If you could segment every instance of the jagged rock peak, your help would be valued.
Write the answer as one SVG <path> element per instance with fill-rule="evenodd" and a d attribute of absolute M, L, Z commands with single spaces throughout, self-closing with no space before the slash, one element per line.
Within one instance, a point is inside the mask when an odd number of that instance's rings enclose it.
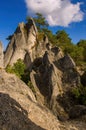
<path fill-rule="evenodd" d="M 4 59 L 3 52 L 3 47 L 1 41 L 0 42 L 0 68 L 4 68 L 3 59 Z"/>
<path fill-rule="evenodd" d="M 23 29 L 25 25 L 23 21 L 21 24 L 20 22 L 15 32 L 16 33 L 22 32 Z"/>
<path fill-rule="evenodd" d="M 29 29 L 33 26 L 35 33 L 37 33 L 38 32 L 34 21 L 33 18 L 30 18 L 28 23 L 25 24 L 24 22 L 19 23 L 19 24 L 15 32 L 15 33 L 24 32 L 24 29 L 28 29 L 26 30 L 29 31 Z M 26 32 L 28 33 L 30 32 Z"/>
<path fill-rule="evenodd" d="M 31 17 L 27 24 L 21 23 L 19 24 L 16 30 L 12 36 L 12 37 L 5 52 L 5 68 L 8 64 L 13 65 L 13 63 L 15 63 L 19 58 L 24 60 L 26 56 L 27 53 L 29 58 L 30 56 L 32 59 L 32 51 L 35 46 L 36 46 L 37 40 L 37 29 L 35 24 L 32 18 Z M 30 60 L 32 60 L 31 58 Z"/>
<path fill-rule="evenodd" d="M 8 46 L 5 53 L 5 68 L 8 64 L 13 65 L 19 58 L 22 59 L 25 63 L 27 68 L 31 68 L 30 67 L 36 58 L 41 57 L 42 57 L 47 49 L 48 52 L 51 48 L 51 44 L 50 44 L 47 36 L 43 34 L 39 33 L 38 34 L 37 28 L 33 19 L 31 17 L 28 22 L 29 23 L 23 24 L 25 23 L 20 23 L 17 28 L 12 37 L 9 44 L 8 45 Z M 41 36 L 41 40 L 40 38 Z"/>
<path fill-rule="evenodd" d="M 38 32 L 37 28 L 33 19 L 34 18 L 30 18 L 30 20 L 32 23 L 32 25 L 34 25 L 35 32 Z"/>

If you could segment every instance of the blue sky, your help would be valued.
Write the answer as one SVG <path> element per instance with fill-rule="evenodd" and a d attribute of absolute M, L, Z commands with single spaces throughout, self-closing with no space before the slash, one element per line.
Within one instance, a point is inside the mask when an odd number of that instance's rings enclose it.
<path fill-rule="evenodd" d="M 41 8 L 40 10 L 37 0 L 33 1 L 34 2 L 33 4 L 31 0 L 4 0 L 0 1 L 0 42 L 1 40 L 5 49 L 8 43 L 9 42 L 5 39 L 10 35 L 13 34 L 13 33 L 20 22 L 24 21 L 25 22 L 26 17 L 29 13 L 29 15 L 34 15 L 36 11 L 37 13 L 38 11 L 44 15 L 48 21 L 50 25 L 50 29 L 54 32 L 64 29 L 68 33 L 70 37 L 73 41 L 75 43 L 76 43 L 81 39 L 86 39 L 86 0 L 65 0 L 65 7 L 64 6 L 61 2 L 61 5 L 62 9 L 60 11 L 59 6 L 59 4 L 57 4 L 58 7 L 58 12 L 56 12 L 57 10 L 54 10 L 55 17 L 53 17 L 53 15 L 52 10 L 44 10 L 46 8 L 45 3 L 45 1 L 47 1 L 47 6 L 48 5 L 51 6 L 51 3 L 52 1 L 60 3 L 61 0 L 46 0 L 39 0 L 39 1 L 43 2 L 40 4 Z M 65 9 L 66 6 L 67 8 L 68 1 L 70 1 L 68 11 L 69 9 L 70 11 L 74 9 L 77 10 L 74 13 L 77 13 L 77 17 L 73 17 L 75 21 L 74 22 L 70 19 L 70 21 L 68 21 L 68 20 L 70 17 L 67 19 L 66 15 L 67 13 Z M 82 4 L 78 6 L 77 3 L 78 2 L 83 2 Z M 72 11 L 70 15 L 70 16 L 75 14 L 72 14 L 73 11 Z M 80 11 L 78 11 L 77 12 L 78 8 L 80 8 Z M 56 5 L 54 2 L 53 6 L 53 7 Z M 76 7 L 72 5 L 74 5 L 75 3 Z M 71 10 L 70 9 L 72 6 L 72 9 Z M 65 16 L 65 18 L 62 17 Z M 58 17 L 57 18 L 57 19 L 54 18 Z M 58 18 L 59 20 L 59 21 L 57 20 Z M 63 13 L 62 11 L 63 8 Z M 83 14 L 83 19 L 82 17 Z M 51 9 L 53 9 L 52 7 Z M 58 13 L 59 11 L 60 13 Z M 60 16 L 58 15 L 60 14 Z M 68 17 L 69 15 L 68 13 Z M 48 2 L 49 1 L 49 4 Z M 43 6 L 43 9 L 42 8 Z M 52 12 L 49 12 L 50 11 Z M 82 15 L 79 15 L 80 14 Z M 51 18 L 53 19 L 50 19 Z"/>

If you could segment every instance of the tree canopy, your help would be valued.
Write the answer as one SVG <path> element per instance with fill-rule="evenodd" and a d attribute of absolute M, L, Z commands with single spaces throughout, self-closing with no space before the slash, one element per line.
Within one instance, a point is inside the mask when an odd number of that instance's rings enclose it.
<path fill-rule="evenodd" d="M 65 44 L 70 43 L 71 43 L 71 37 L 70 39 L 69 34 L 67 34 L 65 30 L 60 30 L 56 32 L 56 37 L 59 43 Z"/>

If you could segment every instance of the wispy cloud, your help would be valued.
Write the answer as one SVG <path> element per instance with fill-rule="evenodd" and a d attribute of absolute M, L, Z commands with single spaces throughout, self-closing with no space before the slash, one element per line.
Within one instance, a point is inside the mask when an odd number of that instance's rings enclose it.
<path fill-rule="evenodd" d="M 37 13 L 37 12 L 43 14 L 48 22 L 50 26 L 63 26 L 67 27 L 70 23 L 74 22 L 78 22 L 83 20 L 84 13 L 81 11 L 80 6 L 81 3 L 77 2 L 79 3 L 74 4 L 70 1 L 72 0 L 25 0 L 27 6 L 28 12 L 29 15 Z"/>

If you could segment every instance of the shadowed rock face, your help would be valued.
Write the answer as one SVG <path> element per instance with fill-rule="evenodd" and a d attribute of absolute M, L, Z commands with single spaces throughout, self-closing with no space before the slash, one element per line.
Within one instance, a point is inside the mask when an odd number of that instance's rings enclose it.
<path fill-rule="evenodd" d="M 4 68 L 4 64 L 3 61 L 4 60 L 3 51 L 2 43 L 0 41 L 0 68 Z"/>
<path fill-rule="evenodd" d="M 31 80 L 34 87 L 36 91 L 37 100 L 43 104 L 44 104 L 51 109 L 56 116 L 61 120 L 66 120 L 70 117 L 68 117 L 68 113 L 67 108 L 69 110 L 71 107 L 72 104 L 74 104 L 69 101 L 71 100 L 70 97 L 71 95 L 69 94 L 71 90 L 73 87 L 77 87 L 80 83 L 80 77 L 76 69 L 76 66 L 72 58 L 68 55 L 64 55 L 61 50 L 57 47 L 52 48 L 51 46 L 51 49 L 47 50 L 43 56 L 44 57 L 38 58 L 33 62 L 33 63 L 31 75 Z M 64 105 L 62 106 L 60 101 L 59 99 L 58 101 L 59 97 L 65 101 Z M 64 95 L 66 92 L 66 97 L 64 97 Z M 65 109 L 66 106 L 67 109 Z"/>

